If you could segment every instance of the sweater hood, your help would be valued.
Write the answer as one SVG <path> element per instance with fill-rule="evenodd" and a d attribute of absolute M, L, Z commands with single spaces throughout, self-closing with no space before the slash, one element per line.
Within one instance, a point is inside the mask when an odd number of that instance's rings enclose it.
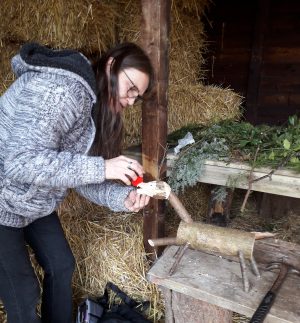
<path fill-rule="evenodd" d="M 96 81 L 94 72 L 90 63 L 84 55 L 74 50 L 54 50 L 38 44 L 36 43 L 26 43 L 21 49 L 19 54 L 12 58 L 12 68 L 17 77 L 29 71 L 33 71 L 60 74 L 75 78 L 83 84 L 87 88 L 93 99 L 94 103 L 96 102 Z"/>

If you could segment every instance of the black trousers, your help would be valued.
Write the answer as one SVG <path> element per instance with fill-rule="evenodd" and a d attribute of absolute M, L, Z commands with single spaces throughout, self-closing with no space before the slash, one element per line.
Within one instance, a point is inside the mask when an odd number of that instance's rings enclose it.
<path fill-rule="evenodd" d="M 8 323 L 72 323 L 72 295 L 71 282 L 75 264 L 74 258 L 66 239 L 56 212 L 49 215 L 37 220 L 24 228 L 14 228 L 0 225 L 0 298 L 4 305 L 8 318 Z M 30 245 L 34 252 L 37 260 L 44 272 L 41 312 L 41 319 L 37 314 L 36 307 L 40 300 L 40 289 L 38 281 L 30 261 L 28 250 L 26 244 Z"/>

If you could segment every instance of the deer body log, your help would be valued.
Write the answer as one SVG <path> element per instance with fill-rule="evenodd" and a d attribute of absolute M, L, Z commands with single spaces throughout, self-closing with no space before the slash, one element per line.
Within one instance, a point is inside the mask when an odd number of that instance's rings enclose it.
<path fill-rule="evenodd" d="M 255 239 L 255 234 L 234 229 L 220 227 L 212 225 L 197 222 L 189 223 L 181 221 L 177 233 L 177 243 L 180 244 L 190 243 L 191 248 L 202 251 L 206 251 L 212 253 L 217 253 L 226 256 L 238 256 L 239 251 L 243 252 L 245 258 L 252 260 L 252 257 Z"/>

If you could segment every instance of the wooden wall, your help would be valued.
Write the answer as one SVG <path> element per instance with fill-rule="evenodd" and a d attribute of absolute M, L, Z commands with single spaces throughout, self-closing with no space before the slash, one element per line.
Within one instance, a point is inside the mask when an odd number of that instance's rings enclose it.
<path fill-rule="evenodd" d="M 206 32 L 208 36 L 207 70 L 208 70 L 206 83 L 220 84 L 230 87 L 245 97 L 244 106 L 244 118 L 254 124 L 266 123 L 271 124 L 283 124 L 291 114 L 300 114 L 300 1 L 292 0 L 225 0 L 215 0 L 214 5 L 207 15 L 210 22 L 206 26 Z"/>

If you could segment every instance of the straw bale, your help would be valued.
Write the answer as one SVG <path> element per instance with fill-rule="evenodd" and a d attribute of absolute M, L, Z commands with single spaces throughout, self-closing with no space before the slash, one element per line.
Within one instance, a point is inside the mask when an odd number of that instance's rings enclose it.
<path fill-rule="evenodd" d="M 119 18 L 117 22 L 118 28 L 118 36 L 120 41 L 129 41 L 134 42 L 141 45 L 141 33 L 142 15 L 141 0 L 115 0 L 119 7 L 118 11 L 124 13 Z"/>
<path fill-rule="evenodd" d="M 6 315 L 4 310 L 3 305 L 4 304 L 0 303 L 0 322 L 3 323 L 7 323 L 7 320 Z"/>
<path fill-rule="evenodd" d="M 197 85 L 186 85 L 170 86 L 169 95 L 168 131 L 171 132 L 181 128 L 183 126 L 190 124 L 208 125 L 214 123 L 227 119 L 237 119 L 240 117 L 241 113 L 240 109 L 243 98 L 229 88 L 225 89 L 214 85 L 207 86 L 200 84 Z"/>
<path fill-rule="evenodd" d="M 194 84 L 199 80 L 204 78 L 205 72 L 203 68 L 205 62 L 204 59 L 204 55 L 206 48 L 204 28 L 200 20 L 189 16 L 180 12 L 172 12 L 172 24 L 170 37 L 169 60 L 170 75 L 169 76 L 170 84 L 187 84 L 191 83 Z"/>
<path fill-rule="evenodd" d="M 0 95 L 4 92 L 13 81 L 14 79 L 14 75 L 11 68 L 11 59 L 19 50 L 21 45 L 17 43 L 5 42 L 0 42 L 0 62 L 1 66 L 0 71 Z"/>
<path fill-rule="evenodd" d="M 191 124 L 207 125 L 228 119 L 239 119 L 241 115 L 241 111 L 242 97 L 230 89 L 213 85 L 207 86 L 201 84 L 193 85 L 177 85 L 171 84 L 169 88 L 168 119 L 168 134 L 186 125 Z M 127 147 L 141 142 L 141 121 L 142 123 L 141 110 L 138 106 L 127 110 L 124 115 L 125 133 L 125 139 L 124 146 Z"/>
<path fill-rule="evenodd" d="M 170 43 L 169 54 L 170 74 L 169 78 L 171 84 L 182 83 L 196 83 L 199 79 L 203 79 L 205 71 L 202 67 L 204 64 L 204 54 L 206 50 L 204 27 L 200 19 L 188 15 L 179 10 L 176 6 L 172 6 L 171 17 Z M 125 7 L 123 2 L 121 3 L 124 14 L 118 21 L 119 27 L 119 36 L 121 41 L 132 41 L 141 45 L 141 35 L 140 31 L 141 21 L 141 8 L 139 0 L 130 0 Z"/>
<path fill-rule="evenodd" d="M 113 282 L 137 301 L 150 300 L 151 304 L 149 316 L 156 322 L 163 314 L 163 306 L 161 297 L 156 286 L 150 283 L 146 280 L 146 273 L 150 266 L 143 244 L 142 221 L 142 216 L 139 214 L 121 213 L 114 213 L 106 208 L 97 206 L 82 198 L 72 191 L 60 208 L 60 218 L 64 229 L 76 259 L 76 270 L 73 281 L 74 294 L 76 303 L 83 297 L 87 295 L 94 296 L 102 295 L 105 286 L 108 281 Z"/>
<path fill-rule="evenodd" d="M 135 145 L 141 143 L 142 129 L 142 112 L 141 105 L 139 104 L 130 108 L 125 110 L 123 114 L 124 126 L 125 129 L 124 134 L 124 142 L 123 144 L 124 148 L 127 147 Z"/>
<path fill-rule="evenodd" d="M 105 50 L 110 44 L 115 43 L 115 22 L 118 15 L 115 9 L 113 2 L 108 1 L 66 0 L 19 0 L 16 6 L 16 1 L 12 0 L 1 0 L 0 39 L 9 39 L 20 42 L 32 41 L 36 41 L 52 47 L 61 48 L 71 47 L 77 49 L 82 49 L 87 53 L 91 53 L 98 50 Z"/>
<path fill-rule="evenodd" d="M 186 13 L 195 17 L 201 18 L 206 9 L 208 9 L 210 5 L 213 1 L 211 0 L 173 0 L 172 3 L 172 10 L 182 11 Z"/>

